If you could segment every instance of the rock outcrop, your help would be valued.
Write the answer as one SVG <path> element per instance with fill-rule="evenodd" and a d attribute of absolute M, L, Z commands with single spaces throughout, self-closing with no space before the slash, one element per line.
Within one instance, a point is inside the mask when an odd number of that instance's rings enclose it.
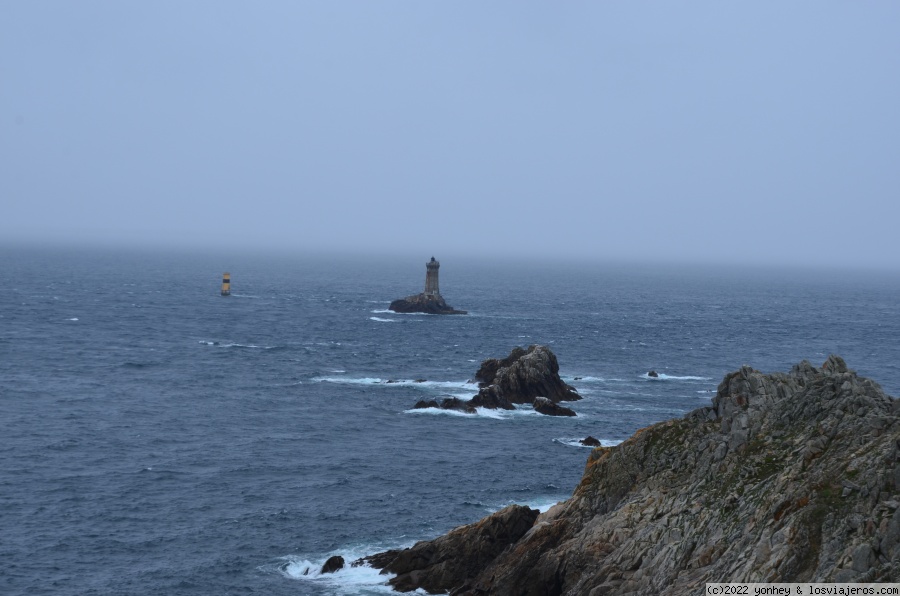
<path fill-rule="evenodd" d="M 473 558 L 470 545 L 494 516 L 389 557 L 384 570 L 400 574 L 392 582 L 397 589 L 410 590 L 418 587 L 460 595 L 502 594 L 587 596 L 664 594 L 671 596 L 699 594 L 705 582 L 900 582 L 900 403 L 885 394 L 875 382 L 855 375 L 839 357 L 831 356 L 820 369 L 804 361 L 785 374 L 763 374 L 747 366 L 725 376 L 710 406 L 693 411 L 683 418 L 646 427 L 616 447 L 597 447 L 590 454 L 582 480 L 572 497 L 538 516 L 518 538 L 520 525 L 495 549 L 481 549 Z"/>
<path fill-rule="evenodd" d="M 388 573 L 397 574 L 389 582 L 397 591 L 407 592 L 421 588 L 431 593 L 443 593 L 464 583 L 466 579 L 477 575 L 504 550 L 521 539 L 524 534 L 532 527 L 539 511 L 517 505 L 511 505 L 474 524 L 457 528 L 446 535 L 431 541 L 417 543 L 413 547 L 398 551 L 390 551 L 361 560 Z"/>
<path fill-rule="evenodd" d="M 536 397 L 533 402 L 533 408 L 538 412 L 545 415 L 556 416 L 576 416 L 575 412 L 569 408 L 560 405 L 544 397 Z"/>
<path fill-rule="evenodd" d="M 413 409 L 418 409 L 437 408 L 447 410 L 453 410 L 471 414 L 476 413 L 475 407 L 469 402 L 451 396 L 443 399 L 440 403 L 435 400 L 421 400 L 415 404 Z"/>
<path fill-rule="evenodd" d="M 345 560 L 340 555 L 335 555 L 326 560 L 320 572 L 320 573 L 324 574 L 329 573 L 333 573 L 345 567 Z"/>
<path fill-rule="evenodd" d="M 567 384 L 560 378 L 558 361 L 554 353 L 547 346 L 532 345 L 527 350 L 516 346 L 505 359 L 485 359 L 475 374 L 481 388 L 479 394 L 486 393 L 486 401 L 492 398 L 501 398 L 512 404 L 533 404 L 535 397 L 545 397 L 553 402 L 581 400 L 581 397 L 573 387 Z"/>
<path fill-rule="evenodd" d="M 413 408 L 432 408 L 450 409 L 473 413 L 475 407 L 514 410 L 516 404 L 532 404 L 535 410 L 543 414 L 559 416 L 576 416 L 575 411 L 558 405 L 558 401 L 582 399 L 576 390 L 562 381 L 558 373 L 559 367 L 555 354 L 546 346 L 532 345 L 527 350 L 516 346 L 509 356 L 503 359 L 485 359 L 476 373 L 479 384 L 479 392 L 467 402 L 455 398 L 445 399 L 440 405 L 434 400 L 418 402 Z"/>
<path fill-rule="evenodd" d="M 468 311 L 458 310 L 448 305 L 442 296 L 422 293 L 414 295 L 392 301 L 389 306 L 389 310 L 399 313 L 453 314 L 467 314 Z"/>

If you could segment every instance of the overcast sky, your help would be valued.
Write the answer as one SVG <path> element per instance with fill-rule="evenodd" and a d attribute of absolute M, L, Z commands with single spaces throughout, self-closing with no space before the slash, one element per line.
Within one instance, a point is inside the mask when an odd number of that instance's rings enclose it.
<path fill-rule="evenodd" d="M 112 1 L 0 2 L 0 242 L 56 242 L 329 251 L 407 252 L 446 259 L 455 254 L 575 256 L 608 260 L 749 262 L 898 268 L 900 196 L 900 1 L 668 2 L 389 1 L 147 2 Z"/>

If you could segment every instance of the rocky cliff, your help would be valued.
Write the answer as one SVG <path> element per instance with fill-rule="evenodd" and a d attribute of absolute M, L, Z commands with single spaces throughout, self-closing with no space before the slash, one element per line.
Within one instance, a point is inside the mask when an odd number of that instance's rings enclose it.
<path fill-rule="evenodd" d="M 746 366 L 725 376 L 711 405 L 677 419 L 645 428 L 617 447 L 593 449 L 581 482 L 570 499 L 535 517 L 524 534 L 520 528 L 529 516 L 508 508 L 470 526 L 459 528 L 444 537 L 384 556 L 378 565 L 401 575 L 393 585 L 404 592 L 418 587 L 455 594 L 552 595 L 697 595 L 705 582 L 851 582 L 900 581 L 900 406 L 873 381 L 856 376 L 839 357 L 831 356 L 820 369 L 804 361 L 786 374 L 763 374 Z M 486 530 L 508 539 L 493 550 L 468 544 L 484 544 Z"/>

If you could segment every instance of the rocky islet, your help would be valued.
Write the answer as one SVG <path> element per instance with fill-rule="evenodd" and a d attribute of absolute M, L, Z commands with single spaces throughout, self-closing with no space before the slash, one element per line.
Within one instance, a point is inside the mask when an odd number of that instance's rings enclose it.
<path fill-rule="evenodd" d="M 479 392 L 468 401 L 453 397 L 444 398 L 440 403 L 435 400 L 424 400 L 417 403 L 414 408 L 437 408 L 474 413 L 476 407 L 513 410 L 516 404 L 529 404 L 541 414 L 556 416 L 576 416 L 574 411 L 559 404 L 560 401 L 574 401 L 582 399 L 575 388 L 565 383 L 559 375 L 559 366 L 556 356 L 547 346 L 533 345 L 527 348 L 515 347 L 508 356 L 502 359 L 489 358 L 483 361 L 475 376 L 479 383 Z"/>

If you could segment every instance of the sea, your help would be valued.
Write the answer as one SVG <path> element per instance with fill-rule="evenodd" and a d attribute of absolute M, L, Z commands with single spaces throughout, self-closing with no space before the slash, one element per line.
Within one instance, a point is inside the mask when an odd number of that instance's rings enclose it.
<path fill-rule="evenodd" d="M 805 358 L 819 366 L 832 352 L 896 397 L 900 391 L 900 273 L 775 267 L 653 265 L 437 256 L 443 298 L 468 315 L 395 314 L 387 309 L 391 300 L 422 291 L 429 252 L 387 258 L 370 255 L 286 254 L 60 249 L 8 246 L 0 249 L 0 594 L 362 595 L 391 593 L 384 576 L 364 565 L 322 575 L 320 566 L 333 554 L 348 560 L 435 537 L 515 502 L 544 510 L 572 495 L 591 450 L 578 442 L 589 435 L 614 446 L 640 428 L 707 406 L 724 375 L 746 364 L 765 372 L 785 371 Z M 483 359 L 505 357 L 514 346 L 548 345 L 558 357 L 561 376 L 582 395 L 574 418 L 546 417 L 523 405 L 512 411 L 479 410 L 475 415 L 413 407 L 416 401 L 444 396 L 471 397 L 478 391 L 473 377 Z M 232 296 L 220 297 L 221 274 L 231 273 Z"/>

